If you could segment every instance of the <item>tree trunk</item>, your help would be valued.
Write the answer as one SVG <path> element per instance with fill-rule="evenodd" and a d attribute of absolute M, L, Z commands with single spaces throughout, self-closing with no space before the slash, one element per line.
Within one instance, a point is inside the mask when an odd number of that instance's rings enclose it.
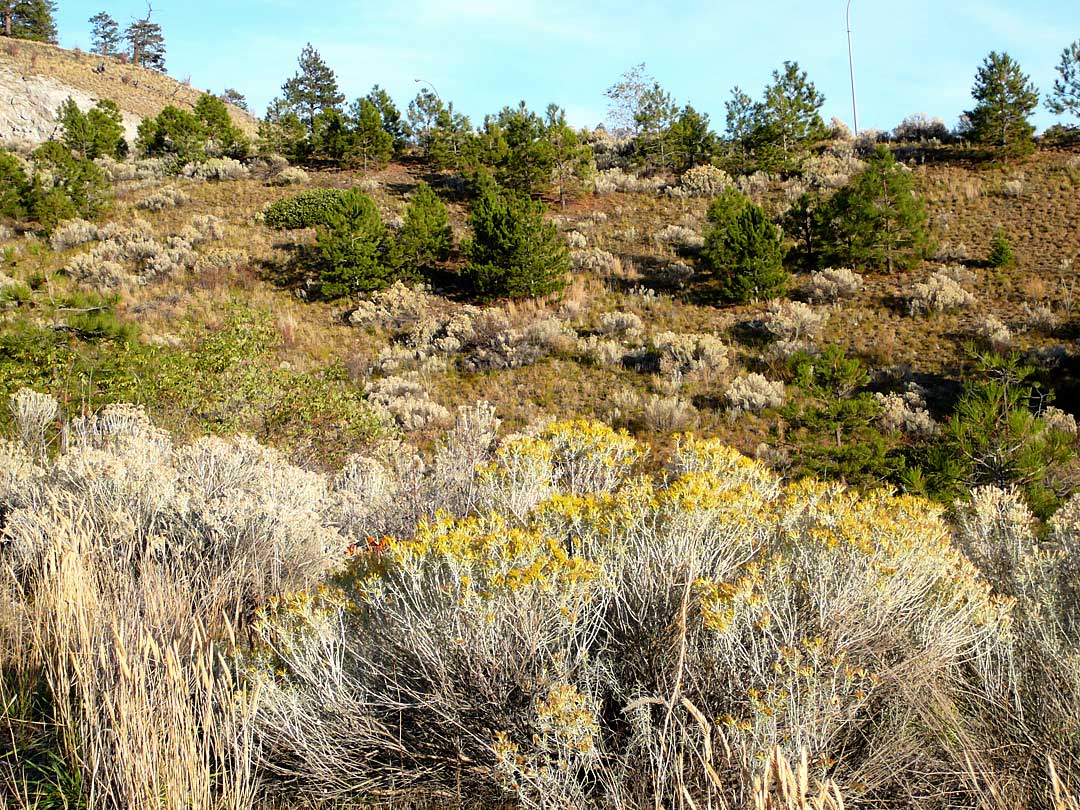
<path fill-rule="evenodd" d="M 4 30 L 5 36 L 10 37 L 12 36 L 12 11 L 4 11 Z"/>

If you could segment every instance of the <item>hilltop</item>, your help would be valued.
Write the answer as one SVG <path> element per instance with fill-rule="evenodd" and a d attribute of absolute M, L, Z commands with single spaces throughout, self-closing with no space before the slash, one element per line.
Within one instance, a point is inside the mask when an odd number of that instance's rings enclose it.
<path fill-rule="evenodd" d="M 204 92 L 167 75 L 111 58 L 27 40 L 10 40 L 0 50 L 0 125 L 0 141 L 39 143 L 53 137 L 57 128 L 55 114 L 58 107 L 70 96 L 83 110 L 87 109 L 103 98 L 115 101 L 122 111 L 127 140 L 134 141 L 138 125 L 143 118 L 157 115 L 167 104 L 190 110 Z M 249 135 L 255 132 L 257 121 L 242 109 L 229 104 L 229 111 L 235 123 Z"/>

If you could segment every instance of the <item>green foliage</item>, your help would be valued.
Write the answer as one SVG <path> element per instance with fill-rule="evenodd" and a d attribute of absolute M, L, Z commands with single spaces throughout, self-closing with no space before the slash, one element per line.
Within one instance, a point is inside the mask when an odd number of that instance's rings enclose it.
<path fill-rule="evenodd" d="M 782 222 L 785 233 L 796 242 L 786 257 L 790 263 L 807 269 L 824 266 L 828 260 L 844 244 L 832 220 L 833 208 L 831 201 L 814 192 L 805 192 L 797 198 L 788 211 L 784 214 Z"/>
<path fill-rule="evenodd" d="M 345 192 L 332 188 L 314 188 L 277 201 L 266 208 L 264 215 L 265 225 L 276 230 L 292 230 L 329 224 L 341 207 Z"/>
<path fill-rule="evenodd" d="M 454 111 L 453 102 L 446 106 L 437 94 L 425 88 L 410 103 L 407 110 L 408 126 L 424 156 L 435 170 L 462 169 L 476 156 L 471 154 L 474 148 L 475 135 L 468 117 Z M 494 165 L 488 161 L 483 165 Z"/>
<path fill-rule="evenodd" d="M 595 167 L 592 150 L 566 122 L 565 111 L 553 103 L 547 107 L 546 138 L 552 148 L 553 164 L 551 178 L 556 188 L 561 206 L 565 206 L 566 198 L 573 192 L 582 188 L 583 184 L 592 174 Z"/>
<path fill-rule="evenodd" d="M 1026 74 L 1022 72 L 1019 65 L 1007 53 L 992 51 L 978 69 L 972 95 L 977 103 L 974 109 L 966 113 L 969 133 L 974 142 L 990 146 L 1011 154 L 1025 154 L 1034 148 L 1033 139 L 1034 127 L 1028 119 L 1038 105 L 1039 93 Z"/>
<path fill-rule="evenodd" d="M 989 266 L 996 268 L 1000 268 L 1009 267 L 1015 264 L 1016 258 L 1014 251 L 1004 230 L 998 227 L 994 232 L 991 240 L 988 261 Z"/>
<path fill-rule="evenodd" d="M 406 211 L 404 224 L 392 249 L 393 265 L 407 275 L 430 272 L 437 264 L 448 260 L 453 244 L 453 235 L 445 205 L 427 184 L 421 184 L 414 193 Z"/>
<path fill-rule="evenodd" d="M 806 154 L 809 144 L 824 137 L 827 131 L 819 113 L 825 98 L 808 79 L 806 71 L 800 70 L 798 62 L 784 61 L 783 71 L 774 71 L 772 83 L 765 88 L 762 102 L 756 103 L 738 87 L 732 89 L 732 97 L 726 104 L 727 133 L 735 152 L 736 162 L 744 168 L 757 168 L 769 171 L 790 171 L 798 168 Z"/>
<path fill-rule="evenodd" d="M 160 423 L 185 434 L 212 432 L 228 435 L 244 432 L 287 446 L 292 454 L 307 455 L 312 462 L 339 461 L 383 430 L 361 394 L 337 366 L 319 372 L 303 373 L 281 368 L 277 352 L 282 339 L 271 314 L 233 304 L 222 327 L 208 333 L 202 326 L 193 332 L 191 345 L 180 349 L 149 346 L 132 339 L 135 327 L 118 322 L 109 301 L 101 319 L 93 313 L 66 313 L 67 330 L 59 330 L 21 319 L 0 330 L 0 398 L 5 400 L 20 388 L 31 387 L 93 411 L 113 402 L 141 402 Z M 93 296 L 73 295 L 64 300 L 65 307 L 85 307 L 101 301 Z M 10 426 L 10 412 L 0 407 L 0 428 Z"/>
<path fill-rule="evenodd" d="M 387 91 L 375 84 L 365 99 L 374 105 L 379 114 L 383 129 L 391 136 L 394 153 L 399 154 L 405 149 L 408 133 L 408 127 L 402 119 L 401 113 Z M 359 100 L 350 109 L 350 117 L 354 120 L 359 120 Z"/>
<path fill-rule="evenodd" d="M 56 3 L 51 0 L 9 0 L 0 4 L 0 16 L 4 25 L 0 29 L 0 35 L 41 42 L 57 43 L 57 30 L 55 22 Z"/>
<path fill-rule="evenodd" d="M 666 168 L 670 161 L 668 146 L 668 132 L 675 120 L 678 108 L 672 96 L 655 82 L 639 96 L 634 114 L 635 127 L 637 134 L 634 141 L 635 152 L 648 168 Z"/>
<path fill-rule="evenodd" d="M 118 23 L 106 12 L 102 11 L 90 18 L 91 30 L 91 53 L 103 56 L 115 57 L 120 54 L 122 40 Z"/>
<path fill-rule="evenodd" d="M 310 154 L 312 147 L 307 129 L 296 113 L 288 108 L 283 100 L 277 98 L 269 106 L 265 116 L 260 122 L 258 128 L 258 146 L 261 154 L 278 154 L 286 156 L 291 160 L 302 160 Z"/>
<path fill-rule="evenodd" d="M 715 286 L 714 293 L 718 300 L 725 303 L 741 303 L 772 298 L 783 294 L 790 278 L 783 267 L 783 253 L 780 230 L 770 222 L 761 209 L 735 189 L 728 189 L 712 201 L 706 214 L 711 226 L 705 235 L 705 245 L 702 251 L 703 263 L 711 270 Z"/>
<path fill-rule="evenodd" d="M 156 118 L 146 118 L 139 125 L 136 144 L 140 154 L 149 157 L 171 157 L 177 169 L 188 163 L 203 160 L 206 156 L 205 148 L 208 136 L 207 128 L 199 118 L 194 114 L 170 105 L 164 108 Z"/>
<path fill-rule="evenodd" d="M 709 163 L 717 148 L 716 134 L 711 131 L 708 114 L 700 114 L 689 103 L 681 111 L 667 134 L 670 160 L 674 168 L 681 173 L 695 166 Z"/>
<path fill-rule="evenodd" d="M 803 351 L 797 352 L 789 362 L 791 378 L 799 387 L 809 394 L 822 398 L 848 398 L 858 389 L 868 384 L 870 380 L 870 376 L 864 364 L 858 358 L 849 358 L 842 347 L 830 345 L 818 356 L 813 356 Z"/>
<path fill-rule="evenodd" d="M 207 142 L 203 148 L 208 154 L 239 158 L 246 157 L 248 152 L 248 142 L 242 131 L 234 124 L 223 99 L 205 92 L 196 103 L 193 112 L 194 116 L 202 125 Z"/>
<path fill-rule="evenodd" d="M 102 56 L 117 57 L 121 52 L 121 45 L 122 39 L 118 23 L 106 12 L 102 11 L 90 18 L 91 30 L 91 45 L 90 52 Z"/>
<path fill-rule="evenodd" d="M 1036 411 L 1046 402 L 1046 395 L 1029 382 L 1035 368 L 1020 364 L 1018 356 L 1002 357 L 991 353 L 976 356 L 977 363 L 943 435 L 935 446 L 913 455 L 911 467 L 919 470 L 908 475 L 908 483 L 941 500 L 950 501 L 981 485 L 1016 486 L 1024 491 L 1029 504 L 1038 515 L 1046 516 L 1067 492 L 1056 485 L 1063 467 L 1076 456 L 1073 437 L 1049 427 Z"/>
<path fill-rule="evenodd" d="M 370 168 L 382 168 L 394 154 L 394 136 L 385 129 L 379 109 L 371 100 L 364 98 L 357 103 L 354 124 L 352 160 L 357 163 L 366 171 Z"/>
<path fill-rule="evenodd" d="M 1070 114 L 1075 118 L 1080 119 L 1080 38 L 1066 47 L 1062 52 L 1061 59 L 1056 69 L 1058 76 L 1053 85 L 1053 91 L 1046 101 L 1047 108 L 1058 115 Z"/>
<path fill-rule="evenodd" d="M 829 260 L 841 264 L 883 269 L 890 273 L 895 269 L 909 269 L 926 256 L 931 245 L 927 231 L 928 218 L 924 205 L 914 192 L 914 184 L 910 174 L 903 165 L 898 163 L 887 146 L 878 145 L 865 169 L 829 201 L 826 212 L 813 223 L 819 230 L 818 240 Z"/>
<path fill-rule="evenodd" d="M 70 150 L 88 159 L 94 159 L 104 156 L 119 158 L 125 156 L 128 148 L 124 137 L 124 129 L 119 108 L 115 102 L 105 99 L 98 101 L 95 107 L 84 114 L 70 96 L 58 110 L 57 117 L 63 128 L 63 143 Z"/>
<path fill-rule="evenodd" d="M 0 151 L 0 219 L 21 220 L 27 216 L 26 203 L 28 185 L 28 179 L 21 162 L 15 155 L 5 151 Z"/>
<path fill-rule="evenodd" d="M 76 216 L 92 220 L 102 213 L 109 199 L 109 188 L 102 170 L 89 160 L 77 158 L 59 142 L 49 141 L 38 147 L 31 155 L 36 171 L 25 190 L 24 205 L 30 217 L 38 222 L 48 232 L 62 221 Z"/>
<path fill-rule="evenodd" d="M 165 58 L 166 48 L 161 26 L 151 21 L 149 11 L 147 17 L 133 21 L 124 32 L 124 40 L 128 42 L 130 49 L 130 57 L 132 64 L 148 68 L 162 73 L 166 73 Z"/>
<path fill-rule="evenodd" d="M 305 127 L 310 135 L 314 135 L 316 118 L 320 113 L 339 108 L 346 98 L 339 90 L 336 75 L 309 42 L 303 49 L 298 59 L 299 71 L 282 85 L 282 97 L 283 111 L 293 112 Z"/>
<path fill-rule="evenodd" d="M 240 92 L 233 88 L 225 88 L 220 95 L 219 98 L 223 101 L 245 111 L 249 111 L 248 103 L 246 97 Z"/>
<path fill-rule="evenodd" d="M 320 275 L 320 289 L 323 296 L 332 299 L 352 294 L 375 291 L 383 288 L 393 281 L 394 272 L 387 259 L 388 232 L 380 218 L 377 206 L 368 196 L 354 189 L 342 194 L 337 209 L 333 211 L 319 233 L 318 240 L 323 266 Z"/>
<path fill-rule="evenodd" d="M 569 265 L 568 249 L 553 225 L 545 220 L 543 205 L 518 192 L 500 189 L 489 180 L 482 181 L 470 215 L 473 237 L 467 248 L 469 263 L 466 274 L 471 281 L 475 293 L 482 299 L 537 297 L 559 291 L 565 286 Z"/>

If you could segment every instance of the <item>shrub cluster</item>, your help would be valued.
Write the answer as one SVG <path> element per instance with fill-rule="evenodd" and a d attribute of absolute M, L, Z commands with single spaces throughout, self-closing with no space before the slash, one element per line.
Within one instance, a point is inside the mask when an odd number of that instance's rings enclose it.
<path fill-rule="evenodd" d="M 0 150 L 0 218 L 33 222 L 49 233 L 62 221 L 78 217 L 94 219 L 104 211 L 109 198 L 109 191 L 102 170 L 88 159 L 77 157 L 58 141 L 48 141 L 33 151 L 28 162 L 11 153 Z"/>

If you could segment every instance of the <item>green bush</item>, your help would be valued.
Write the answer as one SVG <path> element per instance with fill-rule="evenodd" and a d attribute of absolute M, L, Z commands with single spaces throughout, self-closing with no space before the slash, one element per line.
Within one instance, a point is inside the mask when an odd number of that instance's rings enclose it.
<path fill-rule="evenodd" d="M 930 240 L 927 231 L 928 217 L 922 201 L 916 196 L 912 176 L 904 166 L 896 161 L 891 151 L 886 146 L 878 146 L 864 170 L 826 204 L 826 215 L 818 220 L 823 230 L 817 240 L 833 265 L 869 267 L 888 271 L 910 269 L 927 255 L 930 249 Z"/>
<path fill-rule="evenodd" d="M 742 194 L 734 189 L 728 189 L 713 200 L 709 207 L 707 216 L 711 226 L 705 235 L 705 245 L 702 251 L 702 260 L 712 272 L 715 282 L 715 294 L 720 301 L 727 303 L 743 303 L 776 297 L 785 292 L 790 277 L 783 267 L 783 252 L 780 230 L 770 222 L 762 210 Z"/>
<path fill-rule="evenodd" d="M 946 502 L 963 496 L 973 488 L 987 485 L 1018 488 L 1037 515 L 1044 517 L 1051 513 L 1069 490 L 1067 468 L 1076 455 L 1075 438 L 1055 428 L 1037 414 L 1037 409 L 1047 402 L 1046 394 L 1031 383 L 1034 367 L 1021 365 L 1017 356 L 1007 357 L 989 354 L 976 357 L 977 363 L 943 435 L 932 447 L 913 449 L 906 486 Z"/>
<path fill-rule="evenodd" d="M 248 140 L 244 134 L 233 122 L 224 101 L 215 95 L 204 93 L 197 102 L 194 108 L 194 116 L 202 125 L 206 134 L 207 142 L 204 147 L 207 152 L 233 158 L 245 158 L 250 150 Z"/>
<path fill-rule="evenodd" d="M 328 224 L 341 208 L 345 192 L 331 188 L 314 188 L 276 202 L 265 208 L 264 219 L 266 226 L 276 230 L 292 230 L 319 226 Z"/>
<path fill-rule="evenodd" d="M 1016 258 L 1015 253 L 1003 229 L 997 228 L 994 233 L 991 240 L 988 263 L 991 267 L 998 268 L 1010 267 L 1015 264 Z"/>
<path fill-rule="evenodd" d="M 25 171 L 21 162 L 15 155 L 5 151 L 0 151 L 0 219 L 8 219 L 21 220 L 27 215 L 25 204 L 28 181 Z"/>
<path fill-rule="evenodd" d="M 448 259 L 453 245 L 453 235 L 446 208 L 435 192 L 426 184 L 421 184 L 414 194 L 406 211 L 404 225 L 393 248 L 393 264 L 405 274 L 422 273 L 432 270 L 435 265 Z"/>
<path fill-rule="evenodd" d="M 500 189 L 490 180 L 482 182 L 470 215 L 473 238 L 467 248 L 469 263 L 466 272 L 475 293 L 482 299 L 536 297 L 559 291 L 565 286 L 569 265 L 568 249 L 553 225 L 544 219 L 544 205 L 522 194 Z"/>
<path fill-rule="evenodd" d="M 37 148 L 31 156 L 36 172 L 24 189 L 23 206 L 30 217 L 38 222 L 44 230 L 50 231 L 62 221 L 76 217 L 94 219 L 102 213 L 109 199 L 109 188 L 103 171 L 91 161 L 77 158 L 59 142 L 49 141 Z"/>
<path fill-rule="evenodd" d="M 388 232 L 372 199 L 354 188 L 342 195 L 338 207 L 320 230 L 318 240 L 323 266 L 320 276 L 321 294 L 328 298 L 336 298 L 351 294 L 375 291 L 387 286 L 393 279 L 395 272 L 387 260 Z"/>
<path fill-rule="evenodd" d="M 59 109 L 57 116 L 63 128 L 63 143 L 70 150 L 87 159 L 95 159 L 103 156 L 122 158 L 127 154 L 128 146 L 124 136 L 124 129 L 121 114 L 116 102 L 106 99 L 100 100 L 95 107 L 83 114 L 73 99 L 69 97 Z"/>
<path fill-rule="evenodd" d="M 172 157 L 177 171 L 187 163 L 202 161 L 206 156 L 206 145 L 209 135 L 206 125 L 194 114 L 170 105 L 165 107 L 156 118 L 146 118 L 139 124 L 137 146 L 140 154 L 147 157 Z"/>

